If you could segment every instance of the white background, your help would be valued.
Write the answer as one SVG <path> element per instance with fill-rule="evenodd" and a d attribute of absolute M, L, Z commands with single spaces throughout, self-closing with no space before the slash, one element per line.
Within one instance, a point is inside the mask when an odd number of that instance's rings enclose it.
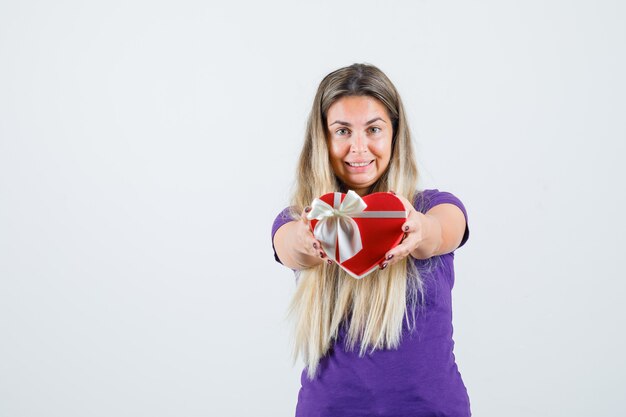
<path fill-rule="evenodd" d="M 293 416 L 302 364 L 290 365 L 290 326 L 284 314 L 295 285 L 292 273 L 274 262 L 269 237 L 274 215 L 287 204 L 307 117 L 319 80 L 332 70 L 357 62 L 373 63 L 387 73 L 402 95 L 416 142 L 422 187 L 454 192 L 467 206 L 471 235 L 468 244 L 456 253 L 456 284 L 453 291 L 456 358 L 476 416 L 622 416 L 625 387 L 624 236 L 626 232 L 623 159 L 626 154 L 626 6 L 621 1 L 364 1 L 278 2 L 142 1 L 0 1 L 0 416 Z"/>

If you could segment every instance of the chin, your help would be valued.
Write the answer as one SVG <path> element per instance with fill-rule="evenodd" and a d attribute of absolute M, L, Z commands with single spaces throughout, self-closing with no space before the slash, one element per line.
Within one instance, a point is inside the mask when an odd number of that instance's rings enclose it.
<path fill-rule="evenodd" d="M 373 186 L 375 184 L 375 180 L 374 182 L 362 184 L 354 184 L 354 183 L 349 185 L 344 183 L 346 190 L 365 190 L 367 194 L 368 192 L 369 194 L 369 188 Z"/>

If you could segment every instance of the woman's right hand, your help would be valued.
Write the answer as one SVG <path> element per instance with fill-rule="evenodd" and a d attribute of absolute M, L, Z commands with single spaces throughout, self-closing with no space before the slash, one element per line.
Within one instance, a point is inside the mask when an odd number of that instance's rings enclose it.
<path fill-rule="evenodd" d="M 297 270 L 304 269 L 318 265 L 324 262 L 332 263 L 325 253 L 320 243 L 314 236 L 310 227 L 310 222 L 307 216 L 311 209 L 310 207 L 306 207 L 301 214 L 299 219 L 287 223 L 278 229 L 274 237 L 274 244 L 276 252 L 281 262 L 292 269 Z"/>
<path fill-rule="evenodd" d="M 315 237 L 311 230 L 309 219 L 306 217 L 311 210 L 311 206 L 305 208 L 301 214 L 300 220 L 296 222 L 295 233 L 295 240 L 296 248 L 303 254 L 324 259 L 326 255 L 319 241 Z"/>

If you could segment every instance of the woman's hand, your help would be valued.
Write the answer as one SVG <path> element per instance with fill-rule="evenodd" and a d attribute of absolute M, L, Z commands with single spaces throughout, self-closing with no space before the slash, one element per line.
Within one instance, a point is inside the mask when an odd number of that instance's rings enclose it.
<path fill-rule="evenodd" d="M 311 230 L 310 226 L 310 222 L 306 215 L 311 211 L 311 206 L 305 208 L 301 214 L 300 220 L 296 222 L 296 225 L 294 230 L 295 236 L 295 247 L 300 253 L 319 258 L 326 258 L 326 255 L 322 248 L 321 243 L 316 239 Z"/>
<path fill-rule="evenodd" d="M 274 238 L 274 245 L 277 255 L 282 263 L 286 266 L 294 270 L 300 270 L 316 266 L 324 262 L 333 263 L 327 257 L 321 246 L 320 242 L 315 238 L 310 228 L 310 223 L 306 216 L 312 208 L 308 207 L 303 210 L 299 219 L 288 222 L 279 228 L 276 232 Z"/>
<path fill-rule="evenodd" d="M 393 264 L 412 254 L 425 253 L 427 258 L 429 253 L 433 253 L 437 250 L 438 244 L 437 234 L 440 234 L 440 226 L 438 220 L 417 211 L 409 201 L 404 197 L 391 192 L 402 201 L 408 213 L 407 218 L 403 225 L 401 226 L 404 233 L 404 237 L 400 244 L 386 253 L 385 259 L 380 265 L 381 270 Z"/>

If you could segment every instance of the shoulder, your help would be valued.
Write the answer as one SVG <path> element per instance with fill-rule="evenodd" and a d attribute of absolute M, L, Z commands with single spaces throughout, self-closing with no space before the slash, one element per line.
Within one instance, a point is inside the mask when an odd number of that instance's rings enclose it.
<path fill-rule="evenodd" d="M 449 192 L 443 191 L 436 189 L 429 189 L 416 192 L 413 203 L 415 209 L 420 212 L 425 214 L 434 207 L 435 207 L 441 204 L 451 204 L 459 208 L 462 213 L 465 220 L 465 226 L 459 247 L 463 246 L 469 238 L 469 230 L 468 215 L 465 206 L 457 196 Z"/>
<path fill-rule="evenodd" d="M 289 206 L 280 211 L 277 216 L 276 216 L 272 225 L 272 239 L 279 228 L 285 224 L 291 221 L 296 219 L 295 211 L 294 207 Z"/>
<path fill-rule="evenodd" d="M 294 220 L 296 215 L 295 208 L 290 206 L 285 208 L 281 211 L 276 216 L 272 225 L 271 236 L 272 246 L 274 253 L 274 257 L 277 262 L 282 263 L 277 254 L 274 242 L 274 238 L 278 230 L 284 225 Z"/>
<path fill-rule="evenodd" d="M 467 212 L 464 205 L 458 197 L 452 193 L 435 189 L 425 189 L 427 190 L 417 191 L 414 198 L 413 203 L 414 208 L 418 211 L 424 213 L 428 212 L 432 208 L 440 204 L 448 203 L 458 206 L 467 218 Z"/>

